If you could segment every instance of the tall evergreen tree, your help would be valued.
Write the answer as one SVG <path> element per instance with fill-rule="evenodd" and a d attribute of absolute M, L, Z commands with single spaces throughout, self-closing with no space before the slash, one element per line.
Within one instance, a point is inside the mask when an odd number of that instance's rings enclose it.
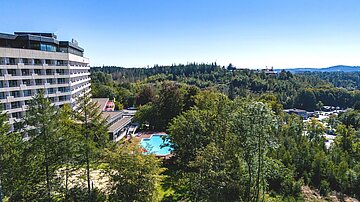
<path fill-rule="evenodd" d="M 6 143 L 10 143 L 13 141 L 9 141 L 11 138 L 9 134 L 8 135 L 9 131 L 10 128 L 8 123 L 7 122 L 7 114 L 5 113 L 0 113 L 0 202 L 2 202 L 3 193 L 2 188 L 2 184 L 4 180 L 4 174 L 8 173 L 6 170 L 9 163 L 7 161 L 9 157 L 9 156 L 6 150 L 10 148 L 6 148 L 10 145 Z"/>
<path fill-rule="evenodd" d="M 29 145 L 30 143 L 29 152 L 36 158 L 40 159 L 41 164 L 37 166 L 43 167 L 43 173 L 39 173 L 41 180 L 41 175 L 44 175 L 46 183 L 45 187 L 46 199 L 51 202 L 52 198 L 53 180 L 56 174 L 55 173 L 58 167 L 60 159 L 59 157 L 59 130 L 58 125 L 59 115 L 55 107 L 45 96 L 43 90 L 30 101 L 29 108 L 24 119 L 24 123 L 25 127 L 23 132 L 28 137 Z M 45 185 L 40 184 L 40 188 Z"/>
<path fill-rule="evenodd" d="M 88 201 L 92 200 L 91 190 L 90 167 L 93 162 L 98 158 L 101 150 L 100 149 L 105 147 L 109 141 L 109 137 L 107 132 L 108 127 L 106 119 L 102 118 L 102 113 L 99 109 L 97 103 L 91 101 L 91 97 L 86 93 L 78 98 L 75 113 L 75 119 L 80 125 L 80 132 L 82 135 L 82 144 L 84 149 L 83 154 L 83 161 L 85 165 L 86 169 L 87 189 L 88 197 Z"/>
<path fill-rule="evenodd" d="M 74 114 L 72 108 L 68 105 L 64 105 L 59 112 L 59 124 L 61 139 L 59 143 L 59 147 L 61 147 L 61 156 L 60 156 L 63 167 L 59 170 L 59 173 L 63 179 L 64 183 L 61 187 L 61 192 L 65 192 L 64 197 L 65 201 L 68 201 L 69 197 L 69 188 L 70 180 L 69 180 L 74 173 L 78 172 L 79 168 L 81 165 L 81 160 L 80 156 L 82 151 L 82 147 L 81 143 L 82 137 L 80 131 L 80 126 L 75 120 Z"/>

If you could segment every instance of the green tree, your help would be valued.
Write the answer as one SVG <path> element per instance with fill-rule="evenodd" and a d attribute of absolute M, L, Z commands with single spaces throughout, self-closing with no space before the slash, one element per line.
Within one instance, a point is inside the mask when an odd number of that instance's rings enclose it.
<path fill-rule="evenodd" d="M 356 110 L 360 110 L 360 101 L 356 101 L 353 106 L 353 109 Z"/>
<path fill-rule="evenodd" d="M 157 187 L 160 181 L 160 177 L 159 176 L 162 171 L 160 164 L 160 160 L 153 155 L 146 155 L 142 153 L 142 150 L 139 146 L 139 142 L 135 141 L 134 142 L 122 145 L 116 145 L 111 149 L 106 150 L 106 159 L 108 163 L 107 173 L 109 176 L 109 184 L 111 188 L 110 190 L 109 199 L 111 201 L 156 201 L 158 196 Z"/>
<path fill-rule="evenodd" d="M 301 91 L 300 92 L 297 96 L 296 101 L 296 102 L 295 106 L 298 108 L 312 111 L 316 109 L 317 105 L 317 101 L 314 93 L 313 90 L 309 89 L 305 89 Z"/>
<path fill-rule="evenodd" d="M 226 121 L 230 105 L 229 99 L 225 95 L 209 91 L 203 91 L 195 96 L 195 107 L 174 118 L 170 124 L 168 130 L 170 135 L 168 136 L 173 145 L 174 153 L 180 164 L 186 166 L 190 160 L 194 160 L 198 149 L 205 147 L 213 140 L 220 143 L 225 141 L 225 135 L 228 131 Z"/>
<path fill-rule="evenodd" d="M 197 150 L 195 159 L 189 163 L 189 167 L 195 172 L 186 172 L 183 177 L 185 186 L 189 188 L 189 198 L 194 201 L 238 201 L 240 196 L 241 188 L 236 174 L 240 168 L 236 165 L 236 161 L 233 160 L 232 156 L 228 155 L 228 151 L 220 148 L 213 142 L 204 147 Z"/>
<path fill-rule="evenodd" d="M 276 125 L 275 118 L 271 110 L 264 104 L 260 102 L 248 102 L 244 101 L 240 102 L 235 103 L 238 107 L 233 116 L 231 124 L 231 129 L 236 136 L 236 144 L 240 147 L 239 148 L 235 155 L 239 158 L 240 162 L 238 163 L 244 162 L 247 168 L 247 177 L 246 201 L 259 201 L 264 195 L 266 182 L 265 175 L 266 165 L 265 158 L 271 142 L 275 139 L 272 138 Z"/>
<path fill-rule="evenodd" d="M 92 88 L 92 93 L 93 97 L 98 98 L 108 98 L 113 99 L 115 97 L 116 93 L 116 92 L 113 87 L 105 85 L 99 84 L 101 85 L 95 86 L 97 87 Z"/>
<path fill-rule="evenodd" d="M 350 126 L 348 127 L 342 124 L 338 126 L 336 130 L 337 134 L 337 136 L 335 140 L 336 143 L 341 149 L 349 154 L 353 153 L 353 145 L 355 142 L 356 137 L 355 136 L 355 129 Z"/>
<path fill-rule="evenodd" d="M 60 162 L 59 153 L 60 150 L 59 145 L 59 130 L 58 125 L 59 115 L 55 107 L 51 103 L 45 96 L 43 90 L 30 101 L 29 108 L 26 113 L 24 120 L 25 127 L 24 133 L 28 138 L 29 143 L 30 147 L 28 152 L 38 159 L 40 159 L 39 165 L 33 165 L 38 166 L 44 169 L 41 173 L 38 174 L 39 180 L 44 174 L 46 183 L 45 185 L 39 184 L 45 191 L 46 195 L 46 200 L 50 201 L 54 197 L 52 196 L 53 188 L 55 183 L 54 179 L 56 174 L 56 171 Z"/>
<path fill-rule="evenodd" d="M 360 114 L 359 110 L 346 110 L 348 111 L 339 114 L 339 119 L 341 122 L 347 126 L 352 126 L 357 130 L 359 130 L 360 128 Z"/>
<path fill-rule="evenodd" d="M 143 105 L 147 104 L 147 103 L 155 101 L 155 88 L 150 85 L 142 85 L 140 91 L 136 97 L 136 105 L 140 106 Z"/>
<path fill-rule="evenodd" d="M 307 134 L 310 140 L 320 140 L 323 134 L 325 129 L 323 124 L 317 120 L 313 118 L 307 123 L 306 127 L 307 133 Z"/>
<path fill-rule="evenodd" d="M 181 113 L 183 106 L 183 102 L 182 95 L 177 84 L 173 82 L 164 82 L 161 86 L 159 93 L 159 97 L 154 104 L 156 110 L 156 114 L 155 117 L 157 117 L 157 121 L 154 123 L 155 129 L 163 131 L 167 128 L 168 124 L 171 120 L 173 118 Z"/>
<path fill-rule="evenodd" d="M 23 149 L 21 144 L 22 142 L 22 138 L 20 134 L 13 132 L 9 132 L 10 126 L 7 121 L 7 113 L 1 113 L 0 116 L 0 202 L 4 196 L 4 195 L 8 197 L 12 197 L 16 189 L 17 185 L 17 181 L 19 173 L 15 173 L 17 172 L 20 165 L 20 160 Z"/>
<path fill-rule="evenodd" d="M 190 160 L 194 160 L 196 155 L 196 151 L 200 148 L 204 147 L 209 144 L 212 137 L 211 135 L 212 133 L 211 128 L 215 126 L 216 127 L 218 123 L 208 115 L 212 112 L 202 110 L 202 111 L 193 109 L 195 110 L 189 110 L 181 115 L 173 119 L 173 120 L 169 127 L 169 137 L 171 142 L 173 143 L 172 146 L 174 150 L 175 158 L 177 158 L 180 165 L 186 166 Z"/>
<path fill-rule="evenodd" d="M 188 110 L 195 105 L 195 96 L 201 91 L 195 86 L 187 86 L 185 87 L 186 91 L 184 95 L 183 101 L 184 105 L 183 109 L 184 111 Z"/>
<path fill-rule="evenodd" d="M 148 125 L 153 129 L 153 127 L 155 124 L 155 123 L 157 120 L 155 116 L 156 116 L 156 110 L 154 106 L 150 104 L 145 104 L 147 105 L 140 106 L 140 107 L 137 111 L 134 117 L 134 121 L 140 124 L 141 128 L 146 128 L 147 124 Z"/>
<path fill-rule="evenodd" d="M 81 158 L 78 157 L 82 152 L 82 136 L 80 132 L 80 125 L 76 122 L 73 109 L 68 105 L 63 105 L 59 112 L 59 125 L 58 125 L 60 133 L 60 140 L 58 146 L 61 148 L 59 157 L 61 160 L 61 165 L 62 167 L 57 170 L 62 179 L 64 179 L 62 184 L 60 188 L 63 195 L 65 201 L 68 201 L 70 196 L 70 179 L 75 173 L 79 171 L 79 168 L 81 164 Z"/>
<path fill-rule="evenodd" d="M 349 167 L 348 163 L 344 160 L 337 166 L 335 173 L 336 171 L 335 177 L 336 175 L 336 179 L 340 188 L 340 192 L 342 196 L 341 198 L 343 198 L 343 194 L 348 188 L 350 183 L 349 182 L 350 179 L 349 179 L 348 175 L 349 171 Z"/>
<path fill-rule="evenodd" d="M 97 83 L 105 85 L 108 85 L 112 83 L 113 82 L 111 74 L 107 74 L 102 72 L 97 71 L 99 72 L 92 72 L 91 75 L 91 80 L 93 83 Z"/>
<path fill-rule="evenodd" d="M 88 94 L 84 94 L 78 98 L 75 113 L 75 121 L 80 124 L 80 133 L 82 136 L 81 140 L 83 148 L 83 161 L 85 165 L 87 185 L 87 191 L 88 200 L 91 201 L 92 195 L 91 196 L 90 169 L 90 164 L 95 163 L 98 158 L 102 148 L 103 148 L 108 144 L 109 138 L 107 131 L 108 131 L 108 127 L 106 119 L 103 119 L 99 110 L 96 103 L 91 101 L 91 99 Z"/>

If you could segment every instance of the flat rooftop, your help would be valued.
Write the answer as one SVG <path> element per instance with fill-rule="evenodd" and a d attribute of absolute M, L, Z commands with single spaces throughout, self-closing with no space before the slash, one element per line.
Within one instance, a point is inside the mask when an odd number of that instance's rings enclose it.
<path fill-rule="evenodd" d="M 102 118 L 106 119 L 110 122 L 112 122 L 112 120 L 117 118 L 123 115 L 124 113 L 121 111 L 103 111 L 102 114 Z"/>
<path fill-rule="evenodd" d="M 119 130 L 120 130 L 130 123 L 133 117 L 129 117 L 131 116 L 127 117 L 124 117 L 120 119 L 113 124 L 109 127 L 109 132 L 111 133 L 115 133 Z"/>
<path fill-rule="evenodd" d="M 77 41 L 73 39 L 70 41 L 58 41 L 57 36 L 53 33 L 31 32 L 14 32 L 14 34 L 0 33 L 0 47 L 10 48 L 27 49 L 44 51 L 53 52 L 58 52 L 71 53 L 76 55 L 83 56 L 84 50 L 83 48 L 79 47 Z"/>
<path fill-rule="evenodd" d="M 107 103 L 109 99 L 110 98 L 92 98 L 92 101 L 95 103 L 97 103 L 97 105 L 101 111 L 104 111 Z"/>

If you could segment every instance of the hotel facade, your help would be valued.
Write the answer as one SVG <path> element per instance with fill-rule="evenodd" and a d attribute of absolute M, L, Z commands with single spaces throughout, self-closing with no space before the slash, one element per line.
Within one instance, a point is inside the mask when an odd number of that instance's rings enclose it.
<path fill-rule="evenodd" d="M 90 72 L 89 59 L 84 57 L 84 49 L 78 46 L 76 40 L 68 41 L 58 41 L 57 36 L 51 33 L 38 33 L 16 32 L 13 34 L 8 34 L 0 33 L 0 101 L 2 105 L 2 110 L 8 113 L 10 125 L 12 125 L 20 120 L 24 115 L 30 101 L 36 93 L 43 89 L 46 97 L 50 99 L 54 105 L 59 106 L 69 103 L 72 107 L 76 107 L 76 98 L 83 93 L 90 93 Z"/>

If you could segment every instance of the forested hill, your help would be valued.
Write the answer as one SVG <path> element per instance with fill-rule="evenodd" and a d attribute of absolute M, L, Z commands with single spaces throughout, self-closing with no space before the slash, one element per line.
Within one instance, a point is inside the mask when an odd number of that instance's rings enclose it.
<path fill-rule="evenodd" d="M 106 73 L 111 74 L 113 79 L 120 82 L 132 82 L 144 79 L 150 76 L 157 74 L 170 74 L 176 76 L 191 76 L 199 74 L 209 73 L 219 71 L 223 68 L 226 68 L 218 66 L 216 63 L 206 64 L 202 64 L 190 63 L 186 65 L 179 64 L 179 65 L 164 66 L 160 66 L 156 65 L 151 68 L 128 68 L 113 66 L 93 67 L 90 69 L 94 72 L 99 71 Z"/>
<path fill-rule="evenodd" d="M 92 67 L 92 75 L 93 83 L 97 83 L 100 85 L 94 85 L 94 95 L 102 96 L 105 93 L 112 95 L 121 88 L 123 92 L 130 91 L 128 94 L 135 94 L 134 89 L 129 88 L 137 83 L 142 84 L 150 83 L 154 84 L 168 80 L 197 87 L 201 89 L 212 88 L 227 95 L 232 99 L 239 96 L 256 98 L 268 94 L 275 96 L 278 101 L 282 104 L 284 108 L 297 108 L 313 110 L 323 105 L 339 106 L 343 108 L 351 107 L 360 97 L 359 88 L 360 90 L 360 72 L 344 73 L 346 72 L 309 72 L 296 74 L 283 70 L 278 73 L 273 73 L 261 70 L 235 69 L 231 64 L 226 67 L 217 65 L 216 63 L 204 64 L 189 63 L 185 65 L 157 66 L 150 68 L 141 68 L 103 67 Z M 104 80 L 107 74 L 112 74 L 107 77 L 119 85 L 104 87 Z M 127 105 L 136 105 L 134 98 L 125 97 L 118 97 Z"/>
<path fill-rule="evenodd" d="M 284 69 L 293 73 L 306 72 L 360 72 L 360 66 L 354 66 L 336 65 L 338 66 L 334 66 L 325 68 L 302 68 L 286 69 Z M 280 71 L 281 71 L 281 69 L 277 70 Z"/>

